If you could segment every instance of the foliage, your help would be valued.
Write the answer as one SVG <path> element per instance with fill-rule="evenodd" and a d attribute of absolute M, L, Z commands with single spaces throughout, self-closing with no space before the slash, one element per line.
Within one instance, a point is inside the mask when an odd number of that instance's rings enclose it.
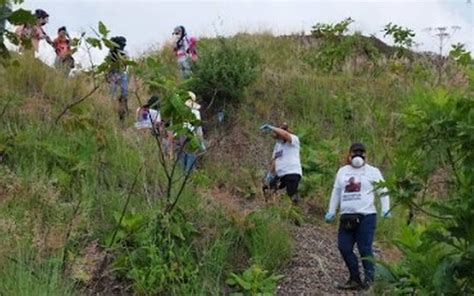
<path fill-rule="evenodd" d="M 389 36 L 393 38 L 395 44 L 398 48 L 397 56 L 403 56 L 409 48 L 413 46 L 415 34 L 413 30 L 393 23 L 388 23 L 382 31 L 384 33 L 384 37 Z"/>
<path fill-rule="evenodd" d="M 116 271 L 132 281 L 134 290 L 141 294 L 156 294 L 164 293 L 181 294 L 191 290 L 191 284 L 197 275 L 198 269 L 195 255 L 190 245 L 192 236 L 196 234 L 195 228 L 187 220 L 180 211 L 176 211 L 171 214 L 159 214 L 156 221 L 148 223 L 143 215 L 137 214 L 130 215 L 122 221 L 121 230 L 121 235 L 117 236 L 118 240 L 115 244 L 115 250 L 116 258 L 114 264 Z"/>
<path fill-rule="evenodd" d="M 256 51 L 249 47 L 240 45 L 233 40 L 229 40 L 221 37 L 216 45 L 208 45 L 205 48 L 205 43 L 201 42 L 203 47 L 199 60 L 194 64 L 193 73 L 193 78 L 188 86 L 192 89 L 210 106 L 216 103 L 218 108 L 223 108 L 227 102 L 229 104 L 241 102 L 245 89 L 255 81 L 259 72 L 259 57 Z"/>
<path fill-rule="evenodd" d="M 311 31 L 312 35 L 318 38 L 322 38 L 335 39 L 333 38 L 344 36 L 347 32 L 349 28 L 349 26 L 355 21 L 349 17 L 339 22 L 334 24 L 318 23 L 317 24 L 313 26 Z"/>
<path fill-rule="evenodd" d="M 471 267 L 474 263 L 474 236 L 472 230 L 474 223 L 473 207 L 474 199 L 472 192 L 474 176 L 474 170 L 472 166 L 474 155 L 471 147 L 474 143 L 474 101 L 466 95 L 458 93 L 448 93 L 441 89 L 435 92 L 419 92 L 415 94 L 413 102 L 403 114 L 404 133 L 400 136 L 405 144 L 397 152 L 396 157 L 397 161 L 396 172 L 386 183 L 397 203 L 407 205 L 416 213 L 424 214 L 435 220 L 427 224 L 426 229 L 408 230 L 404 232 L 398 244 L 405 256 L 400 264 L 390 269 L 390 278 L 385 277 L 403 294 L 409 289 L 414 293 L 427 293 L 433 291 L 440 294 L 470 294 L 474 292 L 474 274 Z M 447 173 L 445 192 L 436 192 L 439 197 L 432 197 L 428 190 L 440 168 Z"/>
<path fill-rule="evenodd" d="M 363 53 L 367 55 L 370 60 L 376 57 L 378 52 L 376 48 L 366 40 L 358 33 L 348 35 L 349 26 L 355 21 L 350 18 L 346 18 L 346 19 L 334 24 L 317 23 L 313 28 L 311 32 L 313 36 L 321 39 L 321 43 L 315 55 L 309 56 L 308 60 L 310 64 L 316 66 L 325 72 L 329 72 L 341 70 L 343 64 L 349 57 L 353 57 L 356 54 Z"/>
<path fill-rule="evenodd" d="M 466 49 L 464 44 L 458 43 L 457 44 L 453 44 L 452 47 L 451 51 L 449 52 L 449 56 L 457 62 L 458 64 L 466 66 L 472 62 L 471 53 L 467 50 Z"/>
<path fill-rule="evenodd" d="M 264 270 L 259 266 L 255 264 L 240 275 L 234 274 L 236 273 L 231 273 L 227 283 L 232 286 L 237 286 L 242 293 L 234 293 L 231 295 L 273 295 L 277 286 L 278 281 L 284 277 L 280 275 L 267 274 L 270 273 L 266 270 Z"/>

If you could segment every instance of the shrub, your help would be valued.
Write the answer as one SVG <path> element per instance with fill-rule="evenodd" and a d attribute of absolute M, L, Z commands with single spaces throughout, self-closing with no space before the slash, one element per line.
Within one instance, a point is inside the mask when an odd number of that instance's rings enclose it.
<path fill-rule="evenodd" d="M 396 161 L 392 176 L 386 180 L 391 195 L 398 204 L 407 206 L 410 210 L 409 222 L 423 214 L 432 218 L 421 228 L 414 222 L 414 230 L 408 230 L 402 233 L 402 239 L 396 243 L 405 256 L 399 264 L 387 268 L 388 272 L 384 272 L 385 280 L 391 283 L 399 294 L 406 294 L 408 290 L 413 294 L 466 295 L 474 293 L 474 237 L 472 229 L 474 222 L 473 208 L 474 200 L 472 193 L 474 174 L 473 164 L 474 156 L 472 148 L 474 141 L 472 130 L 474 122 L 472 99 L 459 94 L 450 94 L 443 90 L 435 92 L 418 92 L 412 99 L 413 103 L 409 106 L 402 117 L 405 128 L 400 138 L 405 144 L 397 150 L 395 157 Z M 449 184 L 442 189 L 432 193 L 431 187 L 434 182 Z M 435 174 L 441 167 L 445 173 L 445 180 L 435 181 Z"/>
<path fill-rule="evenodd" d="M 202 50 L 202 54 L 199 60 L 195 63 L 193 71 L 194 74 L 193 79 L 190 83 L 190 87 L 206 102 L 210 105 L 217 103 L 220 107 L 226 103 L 238 103 L 242 98 L 244 90 L 256 80 L 258 72 L 259 57 L 256 52 L 252 48 L 240 45 L 237 40 L 228 40 L 221 37 L 216 45 L 209 45 Z"/>

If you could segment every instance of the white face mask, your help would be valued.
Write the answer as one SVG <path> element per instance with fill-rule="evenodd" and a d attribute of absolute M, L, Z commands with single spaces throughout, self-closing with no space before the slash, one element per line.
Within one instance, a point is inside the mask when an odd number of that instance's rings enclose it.
<path fill-rule="evenodd" d="M 362 157 L 358 156 L 354 156 L 356 157 L 352 157 L 351 161 L 351 165 L 356 168 L 360 168 L 361 167 L 365 164 L 365 160 Z"/>

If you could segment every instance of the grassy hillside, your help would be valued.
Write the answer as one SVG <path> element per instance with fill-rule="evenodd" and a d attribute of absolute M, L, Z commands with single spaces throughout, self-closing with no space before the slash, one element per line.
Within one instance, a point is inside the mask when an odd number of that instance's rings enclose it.
<path fill-rule="evenodd" d="M 38 61 L 20 57 L 19 64 L 0 68 L 1 125 L 0 136 L 0 251 L 0 290 L 9 295 L 60 295 L 116 292 L 120 290 L 138 294 L 215 294 L 228 293 L 237 289 L 225 283 L 232 272 L 239 274 L 251 266 L 276 274 L 285 264 L 292 253 L 290 232 L 295 220 L 303 219 L 313 223 L 321 223 L 337 168 L 343 163 L 349 144 L 354 141 L 363 141 L 368 148 L 368 159 L 390 177 L 398 150 L 404 146 L 401 114 L 423 94 L 439 88 L 448 93 L 470 93 L 468 78 L 461 68 L 450 62 L 443 71 L 444 76 L 438 79 L 436 68 L 428 58 L 398 59 L 377 55 L 372 58 L 363 57 L 358 50 L 349 50 L 336 70 L 326 71 L 318 67 L 318 45 L 301 37 L 279 38 L 267 34 L 255 35 L 242 34 L 227 40 L 200 40 L 201 68 L 214 66 L 204 63 L 207 55 L 225 45 L 255 53 L 255 80 L 233 101 L 216 100 L 207 108 L 212 99 L 197 91 L 199 100 L 203 103 L 203 123 L 211 148 L 200 162 L 174 212 L 170 216 L 163 213 L 165 175 L 160 168 L 155 140 L 151 135 L 133 130 L 133 115 L 124 123 L 119 122 L 105 86 L 69 111 L 55 123 L 66 106 L 87 94 L 94 87 L 86 73 L 67 79 Z M 286 120 L 301 140 L 304 178 L 301 188 L 303 203 L 295 209 L 284 196 L 266 204 L 259 187 L 272 149 L 272 139 L 260 133 L 257 128 L 265 122 L 278 123 Z M 385 247 L 390 248 L 390 239 L 396 237 L 407 216 L 407 207 L 397 207 L 391 223 L 381 221 L 378 237 Z M 161 74 L 171 83 L 179 83 L 171 51 L 166 47 L 160 52 L 151 54 L 162 62 Z M 145 98 L 149 93 L 139 80 L 131 84 L 130 110 L 138 106 L 137 97 Z M 217 124 L 216 111 L 222 108 L 226 111 L 226 123 Z M 163 99 L 169 100 L 167 92 L 161 92 Z"/>

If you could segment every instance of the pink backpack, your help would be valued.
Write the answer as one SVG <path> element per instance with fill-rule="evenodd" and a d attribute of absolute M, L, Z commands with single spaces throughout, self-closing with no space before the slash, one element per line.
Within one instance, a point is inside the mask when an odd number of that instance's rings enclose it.
<path fill-rule="evenodd" d="M 188 52 L 191 56 L 192 60 L 195 61 L 198 59 L 197 44 L 198 39 L 197 38 L 193 36 L 194 37 L 190 37 L 189 42 L 189 47 Z"/>

